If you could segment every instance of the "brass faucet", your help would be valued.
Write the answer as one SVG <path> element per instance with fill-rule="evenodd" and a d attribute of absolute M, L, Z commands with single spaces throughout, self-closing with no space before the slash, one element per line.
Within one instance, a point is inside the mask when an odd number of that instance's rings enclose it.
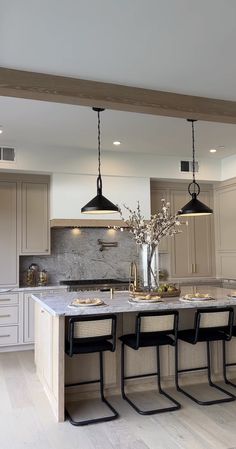
<path fill-rule="evenodd" d="M 137 290 L 138 284 L 138 273 L 137 266 L 136 262 L 132 261 L 130 265 L 130 279 L 134 280 L 133 281 L 133 284 L 134 290 Z"/>

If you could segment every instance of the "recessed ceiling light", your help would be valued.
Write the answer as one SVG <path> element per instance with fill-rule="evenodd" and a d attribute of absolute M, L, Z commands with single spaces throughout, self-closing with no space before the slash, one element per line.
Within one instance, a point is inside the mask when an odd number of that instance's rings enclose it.
<path fill-rule="evenodd" d="M 217 150 L 214 148 L 213 148 L 209 150 L 211 153 L 216 153 Z"/>
<path fill-rule="evenodd" d="M 0 129 L 0 134 L 4 133 L 3 132 L 3 129 L 1 127 Z"/>
<path fill-rule="evenodd" d="M 118 146 L 122 143 L 119 141 L 113 141 L 113 145 Z"/>

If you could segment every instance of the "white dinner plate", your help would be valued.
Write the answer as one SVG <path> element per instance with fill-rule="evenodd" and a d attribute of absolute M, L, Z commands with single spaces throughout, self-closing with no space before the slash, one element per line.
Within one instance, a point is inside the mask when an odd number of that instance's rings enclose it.
<path fill-rule="evenodd" d="M 76 308 L 81 307 L 85 307 L 98 306 L 105 305 L 104 301 L 99 298 L 89 298 L 85 299 L 81 298 L 80 302 L 73 302 L 77 300 L 72 301 L 72 303 L 67 306 L 69 307 Z M 88 301 L 90 302 L 86 302 L 86 300 Z"/>
<path fill-rule="evenodd" d="M 209 295 L 205 295 L 200 297 L 198 296 L 194 297 L 196 296 L 190 295 L 189 294 L 179 298 L 181 301 L 185 301 L 189 302 L 190 301 L 195 301 L 197 302 L 202 301 L 206 301 L 212 300 L 216 299 L 214 298 Z"/>
<path fill-rule="evenodd" d="M 137 297 L 135 298 L 130 298 L 128 301 L 128 302 L 137 304 L 138 303 L 146 304 L 147 303 L 153 303 L 162 302 L 162 300 L 159 296 L 159 298 L 149 299 L 140 299 Z"/>

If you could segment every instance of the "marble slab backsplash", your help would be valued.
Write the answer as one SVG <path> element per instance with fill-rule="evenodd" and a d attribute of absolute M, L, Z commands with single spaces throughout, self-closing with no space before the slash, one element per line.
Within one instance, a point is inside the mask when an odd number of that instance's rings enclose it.
<path fill-rule="evenodd" d="M 48 283 L 54 285 L 59 284 L 61 280 L 72 279 L 128 278 L 130 265 L 131 261 L 138 261 L 138 248 L 131 235 L 127 230 L 122 231 L 102 228 L 55 228 L 51 230 L 51 255 L 47 256 L 20 256 L 20 279 L 21 285 L 24 285 L 25 273 L 31 263 L 35 263 L 39 265 L 40 269 L 45 269 L 48 273 Z M 117 246 L 105 248 L 100 252 L 99 239 L 105 242 L 117 242 Z"/>

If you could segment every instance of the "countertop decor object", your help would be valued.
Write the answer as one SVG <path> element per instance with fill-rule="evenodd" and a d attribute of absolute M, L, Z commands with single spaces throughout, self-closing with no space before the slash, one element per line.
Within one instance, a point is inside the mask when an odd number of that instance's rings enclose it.
<path fill-rule="evenodd" d="M 200 216 L 209 215 L 213 213 L 213 210 L 209 207 L 200 201 L 197 198 L 200 193 L 200 187 L 195 178 L 195 170 L 196 166 L 195 157 L 195 144 L 194 127 L 194 123 L 196 120 L 191 119 L 187 119 L 187 121 L 191 122 L 192 126 L 192 155 L 193 159 L 192 163 L 193 171 L 193 179 L 191 183 L 190 183 L 188 187 L 188 191 L 190 195 L 193 198 L 184 206 L 183 206 L 179 212 L 179 215 L 190 216 Z M 191 188 L 193 188 L 193 191 L 191 191 Z"/>
<path fill-rule="evenodd" d="M 81 212 L 85 214 L 101 214 L 114 213 L 119 212 L 119 208 L 106 198 L 102 194 L 102 188 L 101 165 L 101 158 L 100 149 L 101 143 L 100 134 L 101 136 L 100 129 L 100 112 L 104 111 L 104 109 L 94 107 L 93 110 L 97 112 L 98 120 L 98 166 L 97 189 L 97 195 L 81 209 Z"/>
<path fill-rule="evenodd" d="M 141 213 L 139 201 L 136 210 L 131 210 L 128 206 L 123 206 L 129 211 L 129 215 L 128 219 L 124 219 L 120 209 L 120 213 L 123 220 L 129 228 L 136 242 L 140 248 L 141 285 L 136 288 L 138 291 L 141 288 L 146 291 L 150 291 L 155 289 L 158 293 L 159 285 L 159 276 L 158 247 L 162 237 L 171 236 L 180 232 L 180 222 L 178 216 L 178 212 L 171 216 L 170 207 L 170 203 L 163 199 L 162 200 L 162 205 L 160 211 L 155 214 L 151 215 L 150 220 L 145 220 Z"/>

